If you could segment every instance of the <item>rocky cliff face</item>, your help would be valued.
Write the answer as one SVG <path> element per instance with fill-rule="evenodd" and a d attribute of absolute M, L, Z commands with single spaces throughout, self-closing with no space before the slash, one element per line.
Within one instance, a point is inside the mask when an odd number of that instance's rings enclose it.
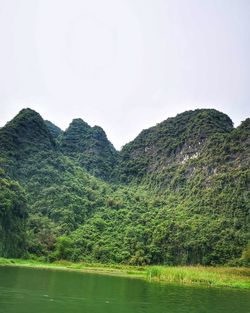
<path fill-rule="evenodd" d="M 124 146 L 121 152 L 121 160 L 120 167 L 121 175 L 125 181 L 130 181 L 135 178 L 144 178 L 147 176 L 170 171 L 174 168 L 176 169 L 186 165 L 192 160 L 200 160 L 206 152 L 208 143 L 212 141 L 214 136 L 222 136 L 227 135 L 233 131 L 233 124 L 230 118 L 224 114 L 214 110 L 197 110 L 193 111 L 188 111 L 178 115 L 174 118 L 170 118 L 163 122 L 149 129 L 142 131 L 135 140 Z"/>

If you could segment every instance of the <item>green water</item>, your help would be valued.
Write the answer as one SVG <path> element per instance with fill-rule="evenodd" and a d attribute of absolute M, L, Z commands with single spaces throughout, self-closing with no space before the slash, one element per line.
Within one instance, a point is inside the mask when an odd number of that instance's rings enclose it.
<path fill-rule="evenodd" d="M 7 313 L 100 313 L 206 313 L 246 313 L 250 312 L 250 292 L 230 289 L 204 288 L 177 286 L 162 286 L 157 284 L 135 279 L 106 276 L 91 274 L 84 274 L 77 272 L 67 272 L 51 270 L 0 267 L 0 313 Z"/>

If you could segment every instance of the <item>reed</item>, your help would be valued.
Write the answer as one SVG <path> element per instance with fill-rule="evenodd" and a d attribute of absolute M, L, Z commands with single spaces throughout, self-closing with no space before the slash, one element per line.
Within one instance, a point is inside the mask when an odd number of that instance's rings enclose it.
<path fill-rule="evenodd" d="M 212 286 L 228 287 L 243 288 L 250 288 L 250 269 L 248 268 L 217 267 L 191 266 L 176 266 L 178 267 L 170 266 L 172 267 L 164 266 L 151 266 L 147 268 L 146 274 L 148 279 L 161 282 L 173 283 L 186 284 L 194 284 Z"/>

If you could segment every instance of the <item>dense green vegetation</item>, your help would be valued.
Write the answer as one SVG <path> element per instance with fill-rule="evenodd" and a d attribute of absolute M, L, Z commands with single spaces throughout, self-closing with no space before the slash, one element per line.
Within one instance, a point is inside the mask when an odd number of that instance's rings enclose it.
<path fill-rule="evenodd" d="M 206 151 L 205 145 L 215 135 L 227 135 L 233 128 L 232 122 L 228 116 L 215 110 L 196 110 L 194 111 L 188 111 L 178 115 L 174 118 L 170 118 L 163 122 L 155 126 L 143 131 L 137 136 L 135 140 L 124 146 L 121 152 L 121 164 L 118 169 L 124 181 L 139 180 L 144 177 L 149 178 L 153 174 L 157 173 L 161 174 L 161 182 L 168 182 L 176 173 L 177 168 L 182 164 L 193 158 L 197 158 L 202 152 Z"/>
<path fill-rule="evenodd" d="M 114 147 L 108 140 L 105 133 L 102 128 L 97 126 L 91 127 L 85 122 L 81 119 L 74 119 L 66 131 L 59 138 L 59 146 L 61 150 L 65 155 L 69 156 L 78 162 L 93 175 L 101 178 L 107 181 L 110 177 L 111 172 L 118 159 L 118 154 Z"/>
<path fill-rule="evenodd" d="M 215 110 L 198 110 L 185 112 L 144 131 L 132 142 L 128 144 L 118 153 L 108 140 L 103 130 L 99 126 L 91 127 L 80 119 L 73 120 L 68 129 L 64 132 L 51 123 L 43 120 L 39 114 L 29 109 L 24 109 L 13 120 L 0 130 L 0 163 L 3 187 L 0 192 L 1 212 L 9 212 L 7 216 L 0 214 L 1 229 L 0 256 L 16 257 L 21 255 L 50 262 L 58 260 L 128 264 L 133 265 L 159 264 L 178 265 L 194 264 L 213 265 L 219 264 L 250 265 L 249 248 L 249 150 L 250 119 L 245 120 L 238 128 L 234 128 L 229 117 Z M 13 235 L 22 242 L 17 249 L 13 244 Z"/>
<path fill-rule="evenodd" d="M 3 172 L 0 172 L 0 256 L 8 256 L 19 257 L 23 256 L 26 247 L 25 243 L 26 241 L 25 226 L 27 215 L 26 199 L 25 196 L 24 191 L 17 182 L 11 180 L 7 177 L 5 177 Z"/>

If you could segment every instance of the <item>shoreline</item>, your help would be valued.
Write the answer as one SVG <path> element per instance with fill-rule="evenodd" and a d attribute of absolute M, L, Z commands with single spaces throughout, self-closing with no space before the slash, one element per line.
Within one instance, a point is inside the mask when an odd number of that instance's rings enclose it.
<path fill-rule="evenodd" d="M 0 266 L 18 267 L 29 268 L 34 268 L 52 270 L 71 271 L 85 273 L 123 277 L 141 279 L 150 282 L 154 282 L 162 284 L 173 284 L 195 286 L 227 288 L 235 288 L 239 289 L 250 290 L 250 268 L 226 267 L 185 266 L 166 266 L 162 265 L 156 266 L 137 266 L 114 264 L 84 263 L 76 263 L 65 261 L 59 261 L 51 263 L 25 259 L 12 259 L 0 258 Z"/>

